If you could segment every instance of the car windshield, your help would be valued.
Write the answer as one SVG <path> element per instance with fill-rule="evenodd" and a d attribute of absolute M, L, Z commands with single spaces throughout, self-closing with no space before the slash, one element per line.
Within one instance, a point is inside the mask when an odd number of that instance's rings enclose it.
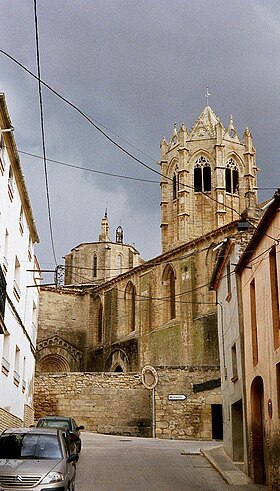
<path fill-rule="evenodd" d="M 59 441 L 56 435 L 22 434 L 13 433 L 11 434 L 2 435 L 0 439 L 0 459 L 62 459 L 62 453 Z"/>
<path fill-rule="evenodd" d="M 71 428 L 70 422 L 66 420 L 54 419 L 40 419 L 37 426 L 40 427 L 62 428 L 65 428 L 70 430 Z"/>

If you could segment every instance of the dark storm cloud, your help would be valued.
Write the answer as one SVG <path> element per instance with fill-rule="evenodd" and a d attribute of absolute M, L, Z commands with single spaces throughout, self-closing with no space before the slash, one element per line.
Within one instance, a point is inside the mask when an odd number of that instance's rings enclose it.
<path fill-rule="evenodd" d="M 280 11 L 278 2 L 262 0 L 233 1 L 223 0 L 170 1 L 161 0 L 129 1 L 113 0 L 77 1 L 37 0 L 38 13 L 42 79 L 91 117 L 145 153 L 145 156 L 110 132 L 110 136 L 147 164 L 158 171 L 159 145 L 163 136 L 170 137 L 175 122 L 192 126 L 205 105 L 205 86 L 210 86 L 210 105 L 226 126 L 232 113 L 240 138 L 246 126 L 252 130 L 256 149 L 258 166 L 262 168 L 258 181 L 260 188 L 272 188 L 258 193 L 261 199 L 271 196 L 278 183 L 278 128 L 280 67 L 279 63 Z M 58 260 L 80 242 L 97 240 L 102 216 L 108 206 L 112 238 L 121 219 L 126 242 L 134 243 L 146 259 L 160 252 L 160 194 L 158 185 L 117 179 L 49 163 L 48 168 L 55 244 Z M 146 179 L 158 180 L 158 176 L 135 162 L 110 143 L 76 112 L 43 87 L 47 157 L 87 168 Z M 0 89 L 6 93 L 8 107 L 15 129 L 15 136 L 19 150 L 41 154 L 40 125 L 37 81 L 1 54 L 0 59 Z M 1 47 L 34 72 L 36 67 L 33 0 L 2 0 L 1 5 Z M 43 162 L 22 154 L 21 158 L 41 240 L 38 252 L 41 265 L 53 264 L 49 236 Z"/>

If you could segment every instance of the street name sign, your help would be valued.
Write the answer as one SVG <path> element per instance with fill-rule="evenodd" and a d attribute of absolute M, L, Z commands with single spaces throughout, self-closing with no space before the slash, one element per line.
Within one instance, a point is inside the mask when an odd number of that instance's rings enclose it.
<path fill-rule="evenodd" d="M 174 401 L 178 401 L 185 400 L 187 398 L 186 395 L 182 394 L 169 394 L 168 397 L 168 399 Z"/>

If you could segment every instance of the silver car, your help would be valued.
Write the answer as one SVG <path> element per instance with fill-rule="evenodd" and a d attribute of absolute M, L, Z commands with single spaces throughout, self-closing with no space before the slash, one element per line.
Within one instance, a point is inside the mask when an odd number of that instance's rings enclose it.
<path fill-rule="evenodd" d="M 0 491 L 46 491 L 50 490 L 63 491 L 75 491 L 75 486 L 76 466 L 77 454 L 70 455 L 70 440 L 68 431 L 57 429 L 29 428 L 14 428 L 12 429 L 4 430 L 0 437 Z"/>

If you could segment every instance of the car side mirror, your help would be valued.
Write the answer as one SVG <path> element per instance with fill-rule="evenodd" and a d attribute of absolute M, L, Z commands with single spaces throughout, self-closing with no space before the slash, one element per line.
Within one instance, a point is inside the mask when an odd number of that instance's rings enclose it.
<path fill-rule="evenodd" d="M 84 426 L 82 425 L 77 428 L 79 430 L 83 430 L 84 428 Z"/>

